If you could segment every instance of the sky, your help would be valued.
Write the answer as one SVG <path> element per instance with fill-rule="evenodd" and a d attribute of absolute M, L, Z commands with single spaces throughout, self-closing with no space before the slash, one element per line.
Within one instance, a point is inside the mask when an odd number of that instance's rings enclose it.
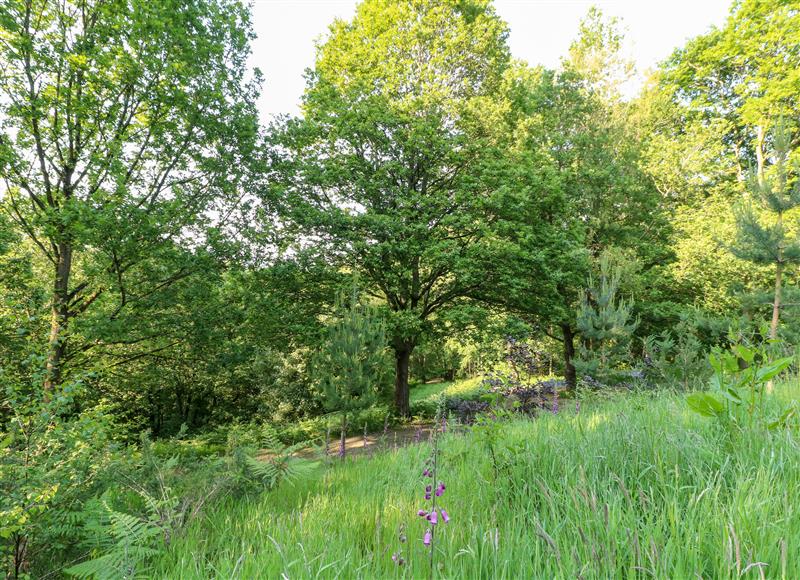
<path fill-rule="evenodd" d="M 624 27 L 628 44 L 626 52 L 636 63 L 641 80 L 648 69 L 653 68 L 687 40 L 724 23 L 733 0 L 495 0 L 497 13 L 510 25 L 509 43 L 513 57 L 524 59 L 532 65 L 539 64 L 554 68 L 567 53 L 570 44 L 577 34 L 579 22 L 593 4 L 600 7 L 605 14 L 619 17 Z M 253 0 L 253 25 L 257 38 L 253 44 L 252 65 L 261 69 L 264 79 L 259 107 L 263 122 L 278 114 L 296 114 L 305 83 L 303 75 L 305 69 L 313 66 L 315 53 L 314 41 L 324 36 L 330 23 L 337 17 L 347 19 L 353 16 L 357 2 L 353 0 Z"/>

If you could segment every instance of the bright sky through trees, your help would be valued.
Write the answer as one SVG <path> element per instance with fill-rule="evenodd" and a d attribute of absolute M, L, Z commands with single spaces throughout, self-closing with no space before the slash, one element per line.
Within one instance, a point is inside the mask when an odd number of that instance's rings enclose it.
<path fill-rule="evenodd" d="M 720 26 L 727 16 L 730 2 L 725 0 L 497 0 L 495 4 L 499 15 L 511 25 L 510 45 L 513 55 L 532 63 L 555 68 L 577 34 L 579 21 L 593 4 L 599 6 L 607 15 L 620 17 L 624 22 L 630 53 L 641 73 L 665 58 L 688 38 L 704 33 L 712 26 Z M 252 64 L 260 68 L 265 75 L 265 86 L 258 106 L 265 121 L 272 115 L 297 112 L 297 106 L 304 87 L 303 71 L 313 64 L 314 54 L 313 40 L 326 32 L 333 18 L 352 18 L 356 0 L 255 0 L 253 7 L 253 26 L 258 37 L 253 44 Z M 630 87 L 632 95 L 638 86 Z"/>

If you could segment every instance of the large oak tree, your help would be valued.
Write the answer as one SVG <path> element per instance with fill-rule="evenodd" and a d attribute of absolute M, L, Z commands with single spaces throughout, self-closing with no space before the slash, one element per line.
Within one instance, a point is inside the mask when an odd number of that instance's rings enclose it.
<path fill-rule="evenodd" d="M 408 360 L 421 337 L 440 311 L 471 295 L 491 278 L 491 243 L 486 231 L 493 186 L 486 176 L 500 152 L 494 129 L 503 108 L 498 93 L 508 61 L 507 30 L 487 1 L 368 0 L 360 4 L 352 21 L 335 21 L 326 40 L 319 46 L 315 67 L 309 74 L 301 117 L 284 122 L 274 133 L 273 179 L 284 213 L 302 234 L 301 242 L 322 252 L 330 262 L 357 273 L 368 291 L 385 302 L 390 310 L 390 342 L 396 358 L 395 404 L 400 415 L 409 414 Z"/>

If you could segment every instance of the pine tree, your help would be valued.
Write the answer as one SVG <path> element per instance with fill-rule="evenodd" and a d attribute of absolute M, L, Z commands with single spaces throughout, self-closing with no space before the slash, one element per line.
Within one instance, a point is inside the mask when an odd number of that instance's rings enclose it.
<path fill-rule="evenodd" d="M 782 120 L 775 130 L 773 149 L 773 165 L 767 170 L 761 162 L 757 172 L 749 181 L 748 188 L 752 198 L 736 211 L 737 234 L 735 242 L 731 248 L 732 253 L 740 258 L 758 265 L 775 265 L 775 279 L 769 339 L 777 339 L 782 301 L 783 277 L 787 268 L 800 263 L 800 242 L 795 234 L 790 234 L 785 227 L 784 218 L 786 213 L 800 206 L 800 180 L 791 178 L 790 158 L 792 138 L 790 130 Z M 772 213 L 772 219 L 762 220 L 759 214 L 765 217 Z"/>
<path fill-rule="evenodd" d="M 342 413 L 341 436 L 343 445 L 345 436 L 348 416 L 375 403 L 383 396 L 387 395 L 390 364 L 387 353 L 387 340 L 385 326 L 374 307 L 359 303 L 358 293 L 354 289 L 349 297 L 343 293 L 338 296 L 336 302 L 336 319 L 328 325 L 326 341 L 315 360 L 315 374 L 323 395 L 325 408 L 330 412 Z"/>
<path fill-rule="evenodd" d="M 618 382 L 619 368 L 628 360 L 633 333 L 638 325 L 638 320 L 633 319 L 632 314 L 633 301 L 618 298 L 621 271 L 614 267 L 607 255 L 603 254 L 600 259 L 600 276 L 597 284 L 591 275 L 587 287 L 580 293 L 580 304 L 577 316 L 577 327 L 582 337 L 575 365 L 580 375 L 589 376 L 605 384 Z"/>

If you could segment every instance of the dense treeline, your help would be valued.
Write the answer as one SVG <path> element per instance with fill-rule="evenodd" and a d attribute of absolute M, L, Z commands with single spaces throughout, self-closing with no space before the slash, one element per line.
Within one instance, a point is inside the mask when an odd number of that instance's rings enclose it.
<path fill-rule="evenodd" d="M 481 375 L 522 342 L 538 375 L 563 378 L 565 389 L 650 385 L 645 370 L 682 389 L 694 386 L 707 350 L 740 335 L 783 340 L 777 348 L 791 348 L 800 335 L 796 290 L 800 252 L 795 218 L 800 201 L 800 8 L 794 0 L 735 1 L 726 23 L 674 50 L 633 98 L 622 90 L 635 72 L 624 56 L 620 23 L 592 9 L 556 71 L 515 60 L 507 45 L 508 29 L 488 0 L 363 0 L 351 21 L 336 21 L 318 46 L 299 114 L 260 125 L 256 108 L 262 75 L 247 68 L 253 31 L 248 8 L 237 0 L 0 0 L 0 433 L 11 475 L 29 467 L 13 453 L 34 447 L 50 458 L 52 437 L 85 461 L 77 471 L 91 481 L 100 460 L 82 456 L 85 440 L 129 444 L 146 431 L 157 437 L 206 432 L 254 421 L 284 426 L 332 413 L 378 423 L 427 411 L 410 405 L 410 385 L 432 379 Z M 23 519 L 56 497 L 58 464 L 22 489 L 2 481 L 10 503 L 0 505 L 0 522 L 12 540 L 15 575 L 28 570 L 30 555 Z"/>
<path fill-rule="evenodd" d="M 791 190 L 798 142 L 797 9 L 790 1 L 737 3 L 726 25 L 688 43 L 664 62 L 635 99 L 622 99 L 620 88 L 632 72 L 622 55 L 619 25 L 593 9 L 558 71 L 514 61 L 506 45 L 507 29 L 488 2 L 364 2 L 351 22 L 334 22 L 308 78 L 302 115 L 259 128 L 254 105 L 260 80 L 244 67 L 252 32 L 246 9 L 235 2 L 205 2 L 186 10 L 170 4 L 10 2 L 3 3 L 2 152 L 2 368 L 5 387 L 48 398 L 69 385 L 82 385 L 75 409 L 105 404 L 133 431 L 173 434 L 183 422 L 194 430 L 236 419 L 301 417 L 323 409 L 322 392 L 307 371 L 311 353 L 318 348 L 337 292 L 354 286 L 384 314 L 388 346 L 394 354 L 394 406 L 399 414 L 409 414 L 408 380 L 482 370 L 466 353 L 508 334 L 529 337 L 550 353 L 571 387 L 579 380 L 573 360 L 588 343 L 577 320 L 581 293 L 604 259 L 623 273 L 617 293 L 633 300 L 631 317 L 639 320 L 626 364 L 633 369 L 642 338 L 680 327 L 707 346 L 721 339 L 732 324 L 756 327 L 771 314 L 776 263 L 783 274 L 782 337 L 795 335 L 792 203 L 779 205 L 788 216 L 776 227 L 748 179 L 779 181 Z M 457 337 L 463 352 L 446 354 L 442 337 Z M 784 132 L 782 163 L 774 151 L 779 127 Z M 427 369 L 424 361 L 449 358 L 448 365 Z"/>

